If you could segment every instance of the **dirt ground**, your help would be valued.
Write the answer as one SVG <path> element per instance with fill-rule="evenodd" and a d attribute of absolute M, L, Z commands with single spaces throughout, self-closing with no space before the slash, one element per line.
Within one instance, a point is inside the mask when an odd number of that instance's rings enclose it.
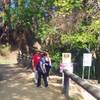
<path fill-rule="evenodd" d="M 58 87 L 54 86 L 51 84 L 49 84 L 49 87 L 45 88 L 42 83 L 41 87 L 37 88 L 34 83 L 33 79 L 33 75 L 31 69 L 27 69 L 19 66 L 16 64 L 17 62 L 16 58 L 17 52 L 12 52 L 9 56 L 5 57 L 0 57 L 1 60 L 6 60 L 0 64 L 0 100 L 66 100 L 65 96 L 62 93 L 61 89 Z M 5 63 L 7 64 L 4 64 Z"/>
<path fill-rule="evenodd" d="M 66 100 L 66 98 L 63 93 L 62 90 L 63 89 L 61 83 L 61 77 L 57 76 L 50 76 L 49 83 L 49 87 L 47 88 L 46 89 L 43 85 L 43 83 L 41 87 L 37 88 L 34 83 L 33 80 L 32 70 L 24 68 L 17 65 L 16 56 L 17 52 L 13 52 L 6 60 L 10 63 L 2 64 L 0 64 L 0 100 Z M 70 89 L 69 94 L 71 98 L 75 98 L 69 100 L 96 100 L 88 93 L 77 85 L 72 81 L 70 79 Z M 100 85 L 97 85 L 96 81 L 91 81 L 90 80 L 91 84 L 98 86 Z"/>
<path fill-rule="evenodd" d="M 57 88 L 50 85 L 48 88 L 46 88 L 42 85 L 41 87 L 37 88 L 34 83 L 33 81 L 33 77 L 30 70 L 27 70 L 19 67 L 15 65 L 0 65 L 0 73 L 2 77 L 0 83 L 0 100 L 65 100 L 65 98 L 63 94 L 61 92 L 59 88 L 57 90 Z"/>

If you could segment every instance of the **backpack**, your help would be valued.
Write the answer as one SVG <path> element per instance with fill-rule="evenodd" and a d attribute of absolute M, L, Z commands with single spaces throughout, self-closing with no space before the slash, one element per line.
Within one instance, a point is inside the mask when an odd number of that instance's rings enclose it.
<path fill-rule="evenodd" d="M 39 64 L 37 66 L 37 71 L 43 73 L 43 74 L 47 73 L 45 63 L 45 58 L 43 57 L 41 57 Z"/>

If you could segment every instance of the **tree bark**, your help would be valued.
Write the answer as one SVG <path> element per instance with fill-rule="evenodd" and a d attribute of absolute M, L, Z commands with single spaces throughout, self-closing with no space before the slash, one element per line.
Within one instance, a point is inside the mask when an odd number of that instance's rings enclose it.
<path fill-rule="evenodd" d="M 97 50 L 97 54 L 95 55 L 97 55 L 96 66 L 96 76 L 99 84 L 100 82 L 100 46 Z"/>

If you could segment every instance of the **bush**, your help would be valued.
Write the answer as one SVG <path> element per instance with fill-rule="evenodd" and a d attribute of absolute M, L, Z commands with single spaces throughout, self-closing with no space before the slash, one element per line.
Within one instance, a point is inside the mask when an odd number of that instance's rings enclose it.
<path fill-rule="evenodd" d="M 55 73 L 59 73 L 59 67 L 61 59 L 61 55 L 60 52 L 56 52 L 52 57 L 52 69 L 51 70 Z"/>
<path fill-rule="evenodd" d="M 7 56 L 10 50 L 10 46 L 8 45 L 0 45 L 0 55 L 3 56 Z"/>

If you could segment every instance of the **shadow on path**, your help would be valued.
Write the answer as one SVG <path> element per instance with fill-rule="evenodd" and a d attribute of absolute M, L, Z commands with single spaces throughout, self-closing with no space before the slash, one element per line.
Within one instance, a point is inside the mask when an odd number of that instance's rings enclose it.
<path fill-rule="evenodd" d="M 0 65 L 0 78 L 1 76 L 0 85 L 0 100 L 66 100 L 66 99 L 62 93 L 61 95 L 61 91 L 60 88 L 55 88 L 52 86 L 50 84 L 48 88 L 46 88 L 43 86 L 42 86 L 38 88 L 34 85 L 32 76 L 30 68 L 28 71 L 27 69 L 18 67 L 15 63 L 15 65 L 7 65 L 3 64 L 5 65 Z"/>

